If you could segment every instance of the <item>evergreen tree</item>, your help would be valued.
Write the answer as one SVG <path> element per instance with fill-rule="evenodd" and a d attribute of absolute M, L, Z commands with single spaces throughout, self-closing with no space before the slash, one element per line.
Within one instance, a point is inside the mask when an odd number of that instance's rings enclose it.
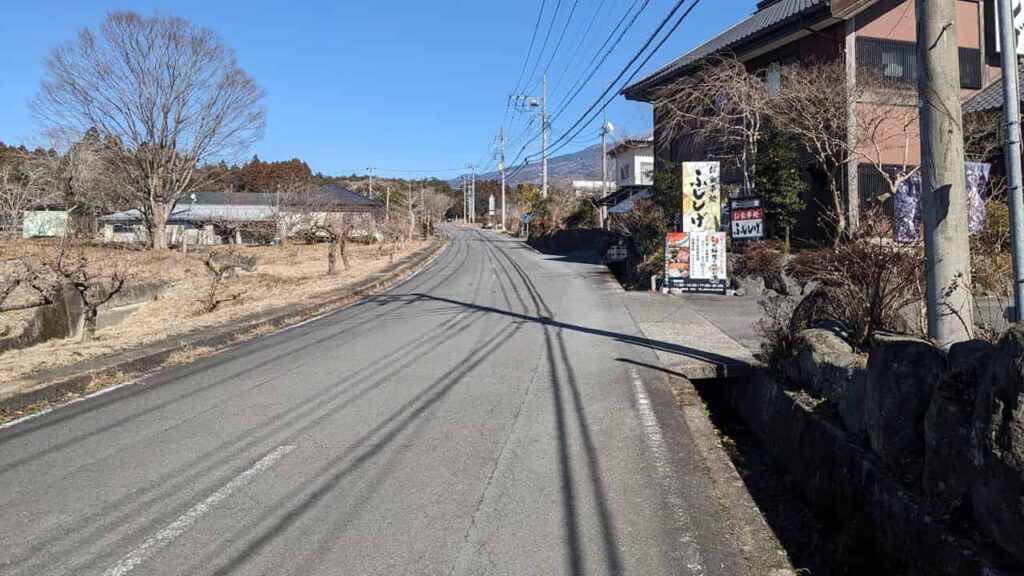
<path fill-rule="evenodd" d="M 764 198 L 768 236 L 778 240 L 783 240 L 788 248 L 790 241 L 790 233 L 798 214 L 806 208 L 800 197 L 809 185 L 801 178 L 802 163 L 794 140 L 776 127 L 768 123 L 763 133 L 756 159 L 755 191 Z"/>

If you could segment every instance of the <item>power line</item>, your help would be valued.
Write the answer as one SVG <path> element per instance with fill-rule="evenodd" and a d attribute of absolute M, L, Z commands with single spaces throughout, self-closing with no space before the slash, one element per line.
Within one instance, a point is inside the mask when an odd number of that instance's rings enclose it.
<path fill-rule="evenodd" d="M 679 0 L 667 16 L 625 67 L 599 97 L 567 131 L 552 144 L 553 149 L 548 152 L 556 151 L 565 145 L 564 141 L 575 137 L 591 123 L 594 117 L 602 112 L 611 103 L 611 99 L 601 105 L 602 100 L 604 100 L 614 85 L 618 83 L 622 78 L 643 54 L 687 0 Z M 692 4 L 688 7 L 668 32 L 627 79 L 624 85 L 628 85 L 636 76 L 685 20 L 701 0 L 693 0 Z M 595 112 L 589 121 L 583 122 L 591 112 Z"/>
<path fill-rule="evenodd" d="M 523 63 L 519 77 L 513 90 L 513 94 L 517 93 L 525 72 L 530 60 L 540 26 L 546 4 L 546 0 L 542 0 L 540 10 L 536 20 L 527 55 Z M 506 119 L 508 114 L 509 105 L 506 105 Z M 510 99 L 508 103 L 512 103 Z"/>
<path fill-rule="evenodd" d="M 629 24 L 623 30 L 605 52 L 598 64 L 585 77 L 581 77 L 581 81 L 574 82 L 569 90 L 571 92 L 558 108 L 552 116 L 552 120 L 557 120 L 573 101 L 594 77 L 604 64 L 608 57 L 623 40 L 636 23 L 637 20 L 650 3 L 650 0 L 643 0 L 643 3 L 630 20 Z M 602 46 L 602 49 L 611 39 L 615 33 L 613 29 L 611 34 Z M 591 60 L 591 64 L 602 51 L 599 49 Z M 628 11 L 621 21 L 620 26 L 622 25 L 629 13 Z"/>
<path fill-rule="evenodd" d="M 562 74 L 559 74 L 552 90 L 553 94 L 559 88 L 568 71 L 572 66 L 580 52 L 583 45 L 583 41 L 590 36 L 590 32 L 597 20 L 607 0 L 601 0 L 593 13 L 593 15 L 581 36 L 581 42 L 577 43 L 570 55 Z"/>
<path fill-rule="evenodd" d="M 531 84 L 535 73 L 545 52 L 561 5 L 562 0 L 558 0 L 546 33 L 545 38 L 540 51 L 539 51 L 533 68 L 528 76 L 527 85 Z"/>
<path fill-rule="evenodd" d="M 608 37 L 591 59 L 584 69 L 590 68 L 590 72 L 581 76 L 569 89 L 570 95 L 553 114 L 553 120 L 560 116 L 575 99 L 586 85 L 590 82 L 595 74 L 601 68 L 623 39 L 649 4 L 651 0 L 644 0 L 638 9 L 610 46 L 609 45 L 618 30 L 626 21 L 633 9 L 641 0 L 634 0 L 633 4 L 627 11 Z M 600 61 L 594 65 L 600 55 Z M 607 50 L 601 55 L 606 46 Z"/>
<path fill-rule="evenodd" d="M 574 15 L 578 4 L 578 0 L 574 0 L 570 11 L 559 37 L 542 74 L 542 77 L 549 72 L 551 65 L 563 42 L 567 31 Z M 537 88 L 536 83 L 530 91 L 535 92 Z"/>

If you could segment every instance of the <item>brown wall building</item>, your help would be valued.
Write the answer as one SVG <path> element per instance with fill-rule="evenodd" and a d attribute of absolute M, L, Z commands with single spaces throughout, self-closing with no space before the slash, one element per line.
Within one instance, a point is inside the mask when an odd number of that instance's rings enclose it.
<path fill-rule="evenodd" d="M 906 106 L 916 106 L 917 75 L 916 20 L 914 0 L 766 0 L 759 3 L 755 13 L 624 90 L 625 97 L 654 104 L 655 151 L 658 158 L 674 163 L 709 159 L 709 144 L 681 134 L 668 140 L 664 120 L 657 115 L 659 94 L 674 82 L 698 71 L 704 58 L 714 55 L 734 56 L 750 70 L 763 75 L 767 82 L 778 81 L 780 67 L 815 60 L 841 59 L 846 63 L 847 83 L 879 81 L 907 92 Z M 861 208 L 872 198 L 889 190 L 877 169 L 897 170 L 920 165 L 920 144 L 915 120 L 912 130 L 904 130 L 899 118 L 891 118 L 893 136 L 882 145 L 862 146 L 846 167 L 845 186 L 851 222 L 855 222 Z M 999 78 L 997 54 L 986 54 L 986 30 L 992 27 L 991 8 L 982 0 L 957 0 L 957 29 L 961 67 L 960 82 L 965 101 Z M 793 233 L 798 237 L 819 236 L 818 207 L 828 204 L 823 184 L 813 172 L 806 173 L 812 185 L 803 198 L 808 208 Z M 857 112 L 850 115 L 849 134 L 857 134 L 856 118 L 870 116 L 872 101 L 866 96 L 856 103 Z M 723 165 L 723 184 L 734 189 L 741 182 L 736 168 Z M 883 125 L 882 133 L 891 130 Z"/>

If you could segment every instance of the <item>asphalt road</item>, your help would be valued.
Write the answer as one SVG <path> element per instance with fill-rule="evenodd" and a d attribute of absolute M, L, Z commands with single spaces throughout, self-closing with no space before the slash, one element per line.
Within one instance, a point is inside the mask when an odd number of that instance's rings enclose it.
<path fill-rule="evenodd" d="M 536 253 L 520 242 L 487 232 L 452 228 L 453 240 L 446 252 L 420 273 L 393 290 L 341 311 L 0 430 L 0 575 L 76 574 L 491 574 L 540 575 L 573 574 L 740 574 L 740 557 L 726 529 L 704 467 L 662 381 L 655 354 L 621 303 L 622 293 L 601 267 Z"/>

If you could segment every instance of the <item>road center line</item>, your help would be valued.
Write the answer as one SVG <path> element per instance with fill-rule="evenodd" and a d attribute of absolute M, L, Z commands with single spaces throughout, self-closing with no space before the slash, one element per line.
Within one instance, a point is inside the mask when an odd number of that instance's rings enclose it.
<path fill-rule="evenodd" d="M 701 553 L 699 549 L 688 518 L 687 507 L 680 493 L 679 487 L 675 481 L 667 446 L 651 402 L 640 376 L 635 368 L 631 366 L 629 372 L 637 407 L 643 439 L 650 454 L 658 488 L 669 507 L 680 546 L 677 552 L 682 555 L 682 559 L 692 575 L 706 575 Z"/>
<path fill-rule="evenodd" d="M 236 477 L 160 531 L 152 536 L 122 559 L 114 566 L 104 572 L 102 576 L 123 576 L 184 533 L 204 515 L 212 510 L 232 493 L 252 481 L 256 476 L 272 467 L 288 453 L 295 449 L 295 446 L 280 446 L 265 456 L 251 467 Z"/>

